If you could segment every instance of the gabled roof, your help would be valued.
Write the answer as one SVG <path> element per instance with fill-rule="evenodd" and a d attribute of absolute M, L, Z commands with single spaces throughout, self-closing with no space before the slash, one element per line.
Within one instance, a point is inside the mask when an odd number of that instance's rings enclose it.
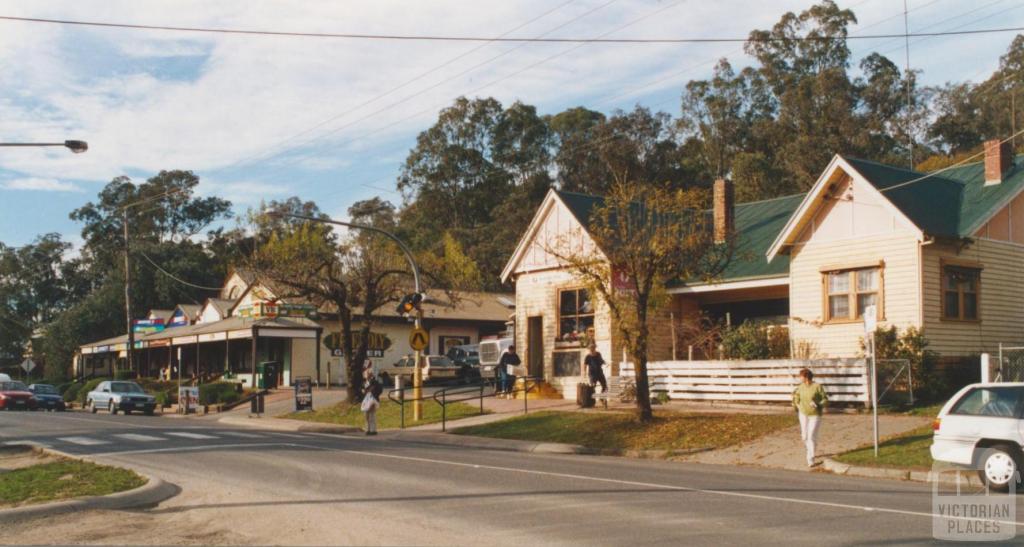
<path fill-rule="evenodd" d="M 178 304 L 177 309 L 180 309 L 190 319 L 194 319 L 202 309 L 202 306 L 195 304 Z"/>
<path fill-rule="evenodd" d="M 229 299 L 213 298 L 207 299 L 207 303 L 212 307 L 223 317 L 227 317 L 229 312 L 234 304 L 234 301 Z"/>
<path fill-rule="evenodd" d="M 162 319 L 165 323 L 169 321 L 173 314 L 175 310 L 159 309 L 150 309 L 148 316 L 157 319 Z"/>
<path fill-rule="evenodd" d="M 998 184 L 984 185 L 984 162 L 976 162 L 938 172 L 933 175 L 886 165 L 871 161 L 845 157 L 844 159 L 924 232 L 935 237 L 969 237 L 1024 188 L 1024 170 L 1021 166 L 1022 156 L 1014 157 L 1013 164 Z M 897 185 L 917 179 L 922 179 L 904 186 Z"/>
<path fill-rule="evenodd" d="M 776 237 L 800 205 L 805 195 L 797 194 L 773 199 L 736 204 L 735 209 L 735 221 L 736 239 L 734 257 L 727 266 L 721 277 L 721 281 L 734 281 L 752 278 L 786 276 L 789 270 L 789 256 L 779 256 L 770 262 L 765 259 L 766 254 Z"/>

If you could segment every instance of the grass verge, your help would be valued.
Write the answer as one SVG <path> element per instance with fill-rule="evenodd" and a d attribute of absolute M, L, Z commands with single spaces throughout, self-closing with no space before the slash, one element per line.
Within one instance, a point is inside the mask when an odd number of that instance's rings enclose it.
<path fill-rule="evenodd" d="M 359 406 L 343 402 L 323 409 L 315 410 L 311 412 L 296 412 L 279 416 L 283 418 L 314 422 L 348 425 L 361 427 L 365 425 L 364 415 Z M 401 405 L 385 399 L 377 410 L 377 426 L 381 429 L 399 428 L 401 423 Z M 416 423 L 412 419 L 412 404 L 407 404 L 405 410 L 405 427 L 435 423 L 442 421 L 442 414 L 440 405 L 431 401 L 423 401 L 423 412 L 422 419 Z M 461 403 L 448 403 L 447 408 L 447 420 L 454 420 L 479 414 L 479 407 Z"/>
<path fill-rule="evenodd" d="M 101 496 L 133 489 L 145 484 L 146 480 L 132 471 L 73 459 L 60 459 L 55 461 L 33 465 L 0 473 L 0 507 L 10 507 L 89 496 Z"/>
<path fill-rule="evenodd" d="M 542 411 L 488 424 L 458 428 L 454 432 L 458 434 L 512 439 L 575 444 L 598 449 L 641 450 L 682 450 L 704 448 L 719 448 L 753 440 L 759 437 L 796 424 L 796 417 L 791 413 L 776 415 L 710 414 L 695 414 L 672 412 L 656 412 L 654 420 L 645 424 L 639 423 L 634 414 L 620 413 L 567 412 Z"/>
<path fill-rule="evenodd" d="M 839 455 L 834 458 L 843 463 L 861 466 L 900 468 L 906 469 L 929 470 L 933 462 L 929 450 L 932 441 L 933 433 L 931 426 L 924 426 L 899 435 L 888 437 L 879 443 L 879 457 L 875 458 L 873 445 L 868 445 Z"/>

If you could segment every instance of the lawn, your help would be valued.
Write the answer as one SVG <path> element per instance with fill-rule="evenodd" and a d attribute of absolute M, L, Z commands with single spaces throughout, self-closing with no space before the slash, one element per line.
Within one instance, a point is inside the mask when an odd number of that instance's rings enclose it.
<path fill-rule="evenodd" d="M 279 417 L 284 418 L 316 422 L 357 426 L 361 427 L 365 426 L 365 417 L 358 405 L 343 402 L 324 409 L 310 412 L 293 412 Z M 380 429 L 400 428 L 401 420 L 401 405 L 386 399 L 377 410 L 377 424 Z M 417 422 L 412 421 L 412 404 L 406 404 L 405 413 L 405 423 L 406 427 L 440 422 L 442 418 L 441 408 L 439 404 L 429 400 L 423 402 L 423 415 L 421 420 Z M 448 403 L 447 408 L 447 421 L 479 414 L 479 407 L 462 403 Z"/>
<path fill-rule="evenodd" d="M 924 426 L 905 433 L 884 439 L 879 445 L 879 457 L 875 459 L 873 444 L 839 455 L 834 459 L 852 465 L 918 469 L 923 470 L 930 469 L 933 462 L 930 455 L 929 448 L 932 442 L 933 431 L 931 426 Z"/>
<path fill-rule="evenodd" d="M 791 413 L 762 415 L 681 413 L 668 411 L 656 412 L 654 421 L 647 424 L 639 423 L 634 414 L 613 412 L 566 412 L 542 411 L 493 423 L 456 429 L 457 434 L 513 439 L 576 444 L 598 449 L 639 450 L 681 450 L 705 448 L 719 448 L 745 442 L 796 424 L 796 417 Z"/>
<path fill-rule="evenodd" d="M 70 459 L 59 460 L 7 471 L 0 472 L 0 507 L 6 507 L 89 496 L 100 496 L 133 489 L 145 484 L 146 480 L 135 473 L 129 470 Z"/>

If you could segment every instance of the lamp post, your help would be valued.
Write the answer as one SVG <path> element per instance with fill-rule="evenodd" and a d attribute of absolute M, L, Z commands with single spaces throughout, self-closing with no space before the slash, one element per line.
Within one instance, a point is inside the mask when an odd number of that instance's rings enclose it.
<path fill-rule="evenodd" d="M 85 152 L 88 150 L 88 145 L 86 141 L 76 140 L 66 140 L 62 142 L 48 143 L 0 143 L 0 147 L 66 147 L 72 152 L 77 154 Z"/>
<path fill-rule="evenodd" d="M 354 229 L 364 230 L 380 234 L 394 241 L 399 247 L 408 261 L 414 277 L 414 289 L 417 294 L 422 294 L 419 270 L 412 253 L 402 240 L 390 232 L 373 226 L 352 223 L 326 218 L 321 218 L 274 211 L 268 214 L 272 216 L 294 218 L 314 222 L 338 225 Z M 414 421 L 421 419 L 422 409 L 422 371 L 421 367 L 422 361 L 422 351 L 417 349 L 413 374 Z M 422 321 L 422 310 L 417 309 L 415 320 L 415 329 L 420 330 Z M 355 366 L 352 362 L 348 366 Z"/>

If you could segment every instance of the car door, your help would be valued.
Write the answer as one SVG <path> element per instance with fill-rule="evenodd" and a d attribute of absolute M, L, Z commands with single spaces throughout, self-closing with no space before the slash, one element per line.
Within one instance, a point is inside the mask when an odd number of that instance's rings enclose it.
<path fill-rule="evenodd" d="M 109 406 L 111 398 L 110 389 L 110 382 L 103 382 L 97 386 L 93 398 L 94 405 L 98 408 L 107 409 Z"/>
<path fill-rule="evenodd" d="M 970 461 L 976 444 L 980 439 L 1017 441 L 1021 433 L 1021 414 L 1024 403 L 1024 386 L 979 386 L 963 394 L 942 420 L 939 435 L 954 446 L 959 460 Z"/>

